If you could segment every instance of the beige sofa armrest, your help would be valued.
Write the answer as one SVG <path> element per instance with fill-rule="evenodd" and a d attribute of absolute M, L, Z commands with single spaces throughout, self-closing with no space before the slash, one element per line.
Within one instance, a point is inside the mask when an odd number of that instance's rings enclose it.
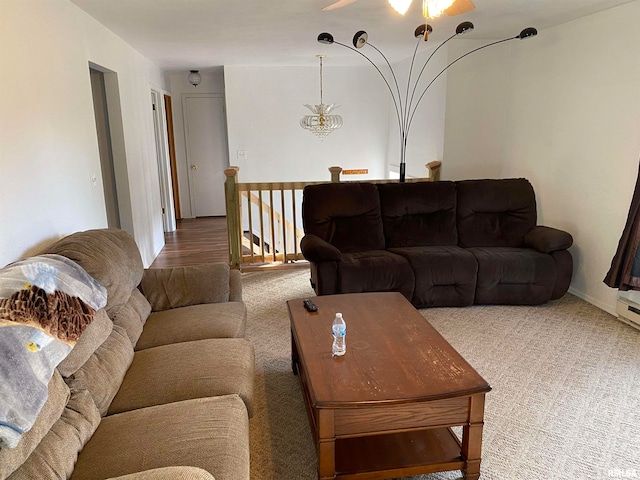
<path fill-rule="evenodd" d="M 242 291 L 242 276 L 240 270 L 232 269 L 230 270 L 229 285 L 230 289 L 229 294 L 229 302 L 243 302 Z"/>
<path fill-rule="evenodd" d="M 111 478 L 106 480 L 215 480 L 214 476 L 208 472 L 200 468 L 184 466 L 178 466 L 174 467 L 168 467 L 158 468 Z"/>
<path fill-rule="evenodd" d="M 139 287 L 141 291 L 150 303 L 153 311 L 159 311 L 186 306 L 211 303 L 220 303 L 241 298 L 241 285 L 227 264 L 215 263 L 192 266 L 157 269 L 146 269 Z M 240 287 L 240 294 L 237 293 Z"/>

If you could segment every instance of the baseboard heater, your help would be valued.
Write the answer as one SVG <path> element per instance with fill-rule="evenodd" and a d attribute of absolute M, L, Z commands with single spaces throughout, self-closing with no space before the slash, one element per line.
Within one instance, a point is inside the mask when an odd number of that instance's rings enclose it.
<path fill-rule="evenodd" d="M 617 302 L 616 308 L 616 312 L 618 315 L 619 320 L 635 328 L 640 329 L 640 304 L 631 301 L 625 298 L 619 298 Z"/>

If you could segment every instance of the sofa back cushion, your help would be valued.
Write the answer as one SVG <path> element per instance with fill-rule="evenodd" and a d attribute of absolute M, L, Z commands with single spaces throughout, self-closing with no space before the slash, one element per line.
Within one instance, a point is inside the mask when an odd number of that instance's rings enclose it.
<path fill-rule="evenodd" d="M 313 234 L 332 244 L 344 253 L 385 249 L 379 197 L 376 185 L 369 183 L 329 183 L 304 187 L 302 211 L 305 234 Z"/>
<path fill-rule="evenodd" d="M 416 246 L 450 246 L 457 245 L 458 239 L 456 227 L 456 188 L 455 183 L 447 181 L 437 182 L 397 183 L 381 184 L 377 186 L 379 192 L 384 233 L 387 248 L 411 247 Z"/>
<path fill-rule="evenodd" d="M 509 247 L 519 247 L 523 245 L 523 236 L 536 225 L 537 220 L 535 194 L 531 185 L 528 180 L 521 178 L 515 179 L 493 179 L 457 181 L 457 227 L 460 247 L 486 247 L 490 246 Z"/>
<path fill-rule="evenodd" d="M 90 275 L 103 285 L 107 290 L 107 312 L 111 316 L 112 310 L 116 309 L 127 302 L 133 289 L 137 287 L 141 280 L 144 268 L 137 245 L 132 237 L 125 231 L 112 228 L 77 232 L 62 239 L 47 248 L 44 253 L 52 253 L 64 256 L 76 262 Z"/>
<path fill-rule="evenodd" d="M 67 406 L 63 410 L 59 419 L 55 422 L 39 444 L 22 465 L 10 476 L 7 480 L 42 479 L 67 479 L 71 477 L 79 453 L 95 432 L 101 420 L 99 413 L 89 393 L 84 390 L 72 390 Z"/>
<path fill-rule="evenodd" d="M 55 371 L 48 385 L 48 396 L 46 401 L 39 413 L 31 429 L 22 435 L 16 448 L 0 448 L 0 478 L 3 479 L 7 478 L 23 464 L 40 443 L 50 430 L 54 423 L 59 420 L 67 404 L 70 397 L 70 392 L 69 388 L 59 373 Z"/>

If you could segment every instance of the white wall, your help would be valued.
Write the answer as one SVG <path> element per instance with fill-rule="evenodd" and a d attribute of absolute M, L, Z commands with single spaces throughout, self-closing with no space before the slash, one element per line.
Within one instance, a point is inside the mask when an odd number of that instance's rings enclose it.
<path fill-rule="evenodd" d="M 124 139 L 134 234 L 146 265 L 150 263 L 164 244 L 150 100 L 150 84 L 164 89 L 164 82 L 158 69 L 114 34 L 66 0 L 2 0 L 0 4 L 0 46 L 0 210 L 0 266 L 31 254 L 63 236 L 79 230 L 106 227 L 106 220 L 89 74 L 89 61 L 118 73 Z M 93 188 L 90 179 L 93 171 L 98 175 L 98 185 Z"/>
<path fill-rule="evenodd" d="M 446 138 L 443 178 L 502 177 L 525 177 L 531 180 L 536 192 L 540 223 L 567 230 L 573 235 L 574 275 L 570 291 L 611 313 L 615 310 L 617 291 L 606 286 L 602 281 L 609 267 L 625 222 L 637 175 L 640 150 L 640 64 L 637 51 L 640 39 L 637 21 L 640 17 L 640 2 L 634 2 L 539 32 L 538 37 L 521 42 L 510 42 L 510 55 L 502 57 L 493 49 L 494 56 L 478 67 L 482 69 L 472 78 L 460 71 L 450 73 L 447 95 Z"/>
<path fill-rule="evenodd" d="M 369 169 L 368 175 L 354 175 L 347 178 L 353 180 L 386 178 L 388 115 L 388 94 L 385 86 L 371 67 L 332 67 L 328 56 L 323 64 L 323 99 L 325 104 L 337 103 L 341 106 L 334 112 L 343 116 L 344 126 L 321 140 L 299 126 L 299 120 L 303 115 L 312 113 L 303 104 L 319 104 L 319 65 L 315 67 L 251 67 L 225 66 L 225 81 L 230 163 L 240 167 L 239 178 L 240 182 L 259 181 L 314 181 L 331 179 L 327 168 L 336 164 L 344 169 Z M 238 149 L 248 152 L 246 160 L 236 158 Z"/>

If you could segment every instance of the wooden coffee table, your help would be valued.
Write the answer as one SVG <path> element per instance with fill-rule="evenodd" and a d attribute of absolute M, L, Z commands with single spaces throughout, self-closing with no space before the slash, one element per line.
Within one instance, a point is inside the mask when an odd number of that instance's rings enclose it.
<path fill-rule="evenodd" d="M 320 311 L 311 314 L 305 310 L 301 299 L 287 301 L 291 323 L 293 371 L 299 374 L 308 415 L 317 450 L 319 479 L 381 479 L 450 470 L 463 470 L 467 479 L 479 479 L 485 395 L 492 388 L 400 293 L 362 293 L 312 297 Z M 342 312 L 347 325 L 346 354 L 342 357 L 331 357 L 331 324 L 336 312 Z M 463 426 L 463 437 L 460 443 L 451 426 Z"/>

